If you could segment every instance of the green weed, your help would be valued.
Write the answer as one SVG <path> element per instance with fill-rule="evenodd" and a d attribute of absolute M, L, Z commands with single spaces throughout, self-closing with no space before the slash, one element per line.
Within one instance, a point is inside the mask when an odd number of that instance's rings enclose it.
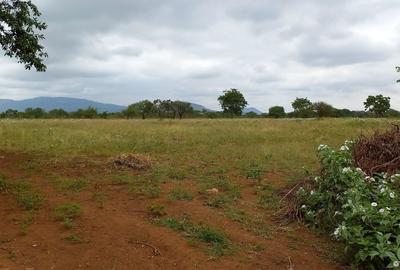
<path fill-rule="evenodd" d="M 193 199 L 193 195 L 192 194 L 181 187 L 177 187 L 173 189 L 172 189 L 170 193 L 169 194 L 168 198 L 173 201 L 190 201 Z"/>
<path fill-rule="evenodd" d="M 68 228 L 70 228 L 74 226 L 74 220 L 81 215 L 82 211 L 80 205 L 76 203 L 65 203 L 60 205 L 55 208 L 54 213 L 56 220 L 61 221 L 64 226 Z"/>
<path fill-rule="evenodd" d="M 192 240 L 201 242 L 205 243 L 209 245 L 207 252 L 214 256 L 220 256 L 227 255 L 232 253 L 232 245 L 229 239 L 226 234 L 203 223 L 193 223 L 188 220 L 188 217 L 183 217 L 179 219 L 172 217 L 167 217 L 160 220 L 158 223 L 173 230 L 182 233 L 186 236 Z"/>

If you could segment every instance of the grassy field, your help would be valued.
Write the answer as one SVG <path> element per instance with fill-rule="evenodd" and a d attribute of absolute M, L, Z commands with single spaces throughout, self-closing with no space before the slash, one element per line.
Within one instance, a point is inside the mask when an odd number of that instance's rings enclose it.
<path fill-rule="evenodd" d="M 316 148 L 322 143 L 338 147 L 346 140 L 389 126 L 391 121 L 383 119 L 341 119 L 301 120 L 243 119 L 203 120 L 130 120 L 0 120 L 0 203 L 0 225 L 7 229 L 0 231 L 0 249 L 3 242 L 9 254 L 0 254 L 0 267 L 31 266 L 46 270 L 51 261 L 32 251 L 23 250 L 25 242 L 36 241 L 42 227 L 49 236 L 41 245 L 53 245 L 70 250 L 72 256 L 59 257 L 58 269 L 72 269 L 83 263 L 72 254 L 82 252 L 91 269 L 113 269 L 113 263 L 122 266 L 114 269 L 130 269 L 129 265 L 143 265 L 143 269 L 153 269 L 157 263 L 172 269 L 254 269 L 281 269 L 294 264 L 295 269 L 337 269 L 339 256 L 326 239 L 317 236 L 300 224 L 283 225 L 273 220 L 273 215 L 279 207 L 279 191 L 301 179 L 306 171 L 314 172 L 317 168 Z M 152 168 L 144 171 L 118 170 L 107 165 L 109 160 L 122 153 L 134 153 L 148 156 L 153 162 Z M 130 244 L 141 243 L 143 236 L 147 242 L 156 243 L 159 248 L 154 250 L 154 257 L 161 258 L 150 263 L 140 257 L 144 251 L 135 249 L 138 257 L 134 262 L 124 257 Z M 94 255 L 103 253 L 116 255 L 114 262 L 103 261 Z M 111 249 L 104 247 L 108 242 L 127 238 L 131 239 Z M 176 250 L 188 257 L 178 264 Z M 144 215 L 138 217 L 131 214 L 132 209 Z M 29 254 L 27 258 L 21 258 L 22 253 Z M 15 203 L 14 212 L 8 208 Z M 18 239 L 7 243 L 8 238 Z M 60 252 L 52 250 L 55 257 Z M 24 251 L 19 254 L 13 248 Z"/>

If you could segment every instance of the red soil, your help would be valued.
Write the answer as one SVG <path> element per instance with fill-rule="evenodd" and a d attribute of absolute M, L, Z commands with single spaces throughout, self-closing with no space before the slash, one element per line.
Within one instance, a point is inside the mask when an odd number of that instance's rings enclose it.
<path fill-rule="evenodd" d="M 11 194 L 0 194 L 0 270 L 27 269 L 41 270 L 46 269 L 59 269 L 63 270 L 80 269 L 117 269 L 287 269 L 340 269 L 339 265 L 329 260 L 327 255 L 331 246 L 328 239 L 317 236 L 300 224 L 290 225 L 277 230 L 270 241 L 243 229 L 241 225 L 224 217 L 217 210 L 206 207 L 198 196 L 191 202 L 173 202 L 166 199 L 167 190 L 171 189 L 171 184 L 162 185 L 162 193 L 159 199 L 148 199 L 130 194 L 125 186 L 119 186 L 103 184 L 92 184 L 87 190 L 71 195 L 56 191 L 49 178 L 49 172 L 60 175 L 79 176 L 89 179 L 92 183 L 103 176 L 104 170 L 95 165 L 90 166 L 73 164 L 50 166 L 44 171 L 38 170 L 28 171 L 20 166 L 27 163 L 29 157 L 17 154 L 0 153 L 0 172 L 9 181 L 28 179 L 33 183 L 34 187 L 46 195 L 46 202 L 44 207 L 38 211 L 32 224 L 24 236 L 21 232 L 19 223 L 27 213 L 19 208 Z M 147 207 L 153 203 L 165 204 L 168 215 L 177 216 L 189 212 L 193 220 L 201 221 L 226 232 L 234 243 L 238 243 L 242 248 L 236 254 L 215 259 L 206 254 L 201 247 L 189 242 L 187 238 L 167 228 L 153 224 L 147 213 Z M 55 221 L 53 212 L 55 205 L 73 200 L 83 207 L 83 214 L 77 221 L 77 226 L 70 230 L 65 229 L 59 222 Z M 239 204 L 251 212 L 263 213 L 261 209 L 255 210 L 255 199 L 250 186 L 243 189 L 243 197 Z M 109 196 L 104 208 L 100 209 L 92 197 L 95 190 L 100 190 Z M 72 234 L 78 235 L 84 241 L 75 245 L 62 238 Z M 137 241 L 147 243 L 159 249 L 162 255 L 155 256 L 151 247 L 136 243 Z M 265 213 L 266 223 L 275 228 L 280 226 Z M 257 245 L 263 246 L 265 250 L 255 251 L 249 247 Z M 194 189 L 194 185 L 189 180 L 188 185 Z"/>

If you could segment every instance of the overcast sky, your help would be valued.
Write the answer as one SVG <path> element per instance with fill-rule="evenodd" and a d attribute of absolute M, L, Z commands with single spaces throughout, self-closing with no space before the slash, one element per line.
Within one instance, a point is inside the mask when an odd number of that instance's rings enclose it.
<path fill-rule="evenodd" d="M 225 88 L 239 88 L 251 105 L 265 112 L 272 105 L 281 105 L 290 110 L 290 102 L 297 97 L 307 97 L 313 101 L 325 101 L 339 108 L 363 109 L 362 104 L 367 95 L 382 93 L 392 97 L 392 107 L 400 109 L 400 84 L 395 83 L 400 74 L 395 72 L 395 66 L 400 65 L 400 0 L 259 0 L 71 0 L 32 0 L 42 12 L 42 18 L 48 23 L 45 45 L 49 54 L 46 73 L 24 70 L 23 64 L 17 64 L 15 59 L 0 56 L 0 98 L 24 99 L 39 96 L 63 96 L 84 98 L 126 105 L 142 99 L 168 98 L 195 102 L 214 109 L 218 108 L 217 98 Z"/>

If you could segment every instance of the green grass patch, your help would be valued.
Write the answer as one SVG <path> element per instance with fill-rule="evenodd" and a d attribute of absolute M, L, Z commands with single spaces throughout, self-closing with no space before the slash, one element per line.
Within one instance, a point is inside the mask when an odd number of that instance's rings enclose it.
<path fill-rule="evenodd" d="M 107 203 L 108 197 L 104 192 L 98 191 L 94 193 L 93 193 L 92 197 L 95 202 L 97 203 L 99 208 L 102 209 L 104 208 L 106 201 Z"/>
<path fill-rule="evenodd" d="M 74 222 L 76 218 L 77 218 L 81 215 L 82 211 L 80 205 L 76 203 L 65 203 L 60 205 L 55 208 L 54 213 L 56 220 L 61 221 L 64 226 L 68 228 L 72 228 L 75 224 Z"/>
<path fill-rule="evenodd" d="M 200 180 L 200 189 L 203 194 L 205 194 L 206 200 L 206 205 L 215 208 L 220 208 L 226 206 L 227 204 L 231 204 L 237 201 L 241 196 L 240 187 L 228 178 L 223 176 L 219 176 L 215 177 L 206 177 Z M 218 193 L 209 192 L 210 189 L 214 189 L 218 189 Z"/>
<path fill-rule="evenodd" d="M 141 195 L 145 196 L 149 198 L 158 198 L 160 194 L 161 190 L 158 181 L 154 181 L 144 177 L 145 176 L 136 176 L 136 179 L 135 177 L 131 183 L 130 181 L 129 188 L 130 192 L 135 193 L 133 194 Z"/>
<path fill-rule="evenodd" d="M 193 200 L 193 194 L 179 186 L 171 190 L 171 191 L 168 196 L 168 198 L 172 201 L 189 201 Z"/>
<path fill-rule="evenodd" d="M 157 204 L 153 204 L 148 207 L 148 210 L 151 216 L 155 218 L 158 218 L 166 215 L 165 206 L 163 205 Z"/>
<path fill-rule="evenodd" d="M 260 216 L 248 213 L 243 210 L 235 208 L 229 208 L 224 211 L 224 215 L 228 218 L 240 224 L 242 229 L 246 231 L 250 232 L 258 236 L 260 236 L 266 239 L 272 239 L 273 227 L 263 221 L 265 220 Z"/>
<path fill-rule="evenodd" d="M 10 183 L 11 182 L 5 182 L 3 178 L 3 181 L 0 181 L 0 184 L 2 192 L 8 192 L 14 196 L 19 207 L 27 211 L 39 210 L 43 206 L 45 201 L 45 197 L 39 192 L 34 190 L 30 182 L 24 180 L 22 181 L 18 181 Z"/>
<path fill-rule="evenodd" d="M 263 208 L 268 209 L 274 209 L 278 207 L 279 205 L 279 200 L 280 200 L 277 194 L 276 195 L 277 192 L 271 185 L 267 184 L 264 184 L 256 186 L 256 192 L 258 199 L 258 205 Z"/>
<path fill-rule="evenodd" d="M 34 191 L 28 190 L 30 191 L 25 191 L 17 193 L 16 195 L 16 199 L 19 206 L 20 207 L 25 210 L 29 211 L 34 210 L 38 210 L 43 206 L 44 202 L 44 196 L 40 193 Z"/>
<path fill-rule="evenodd" d="M 59 179 L 55 181 L 56 186 L 58 190 L 64 191 L 79 192 L 85 189 L 89 186 L 89 182 L 87 180 L 83 179 L 76 179 L 62 178 L 64 179 Z"/>
<path fill-rule="evenodd" d="M 233 247 L 231 242 L 227 235 L 219 230 L 202 223 L 194 223 L 189 220 L 188 217 L 177 218 L 171 217 L 167 217 L 159 220 L 159 224 L 169 228 L 175 231 L 183 234 L 187 237 L 194 241 L 205 243 L 208 245 L 206 252 L 213 256 L 217 256 L 230 255 L 233 251 Z"/>

